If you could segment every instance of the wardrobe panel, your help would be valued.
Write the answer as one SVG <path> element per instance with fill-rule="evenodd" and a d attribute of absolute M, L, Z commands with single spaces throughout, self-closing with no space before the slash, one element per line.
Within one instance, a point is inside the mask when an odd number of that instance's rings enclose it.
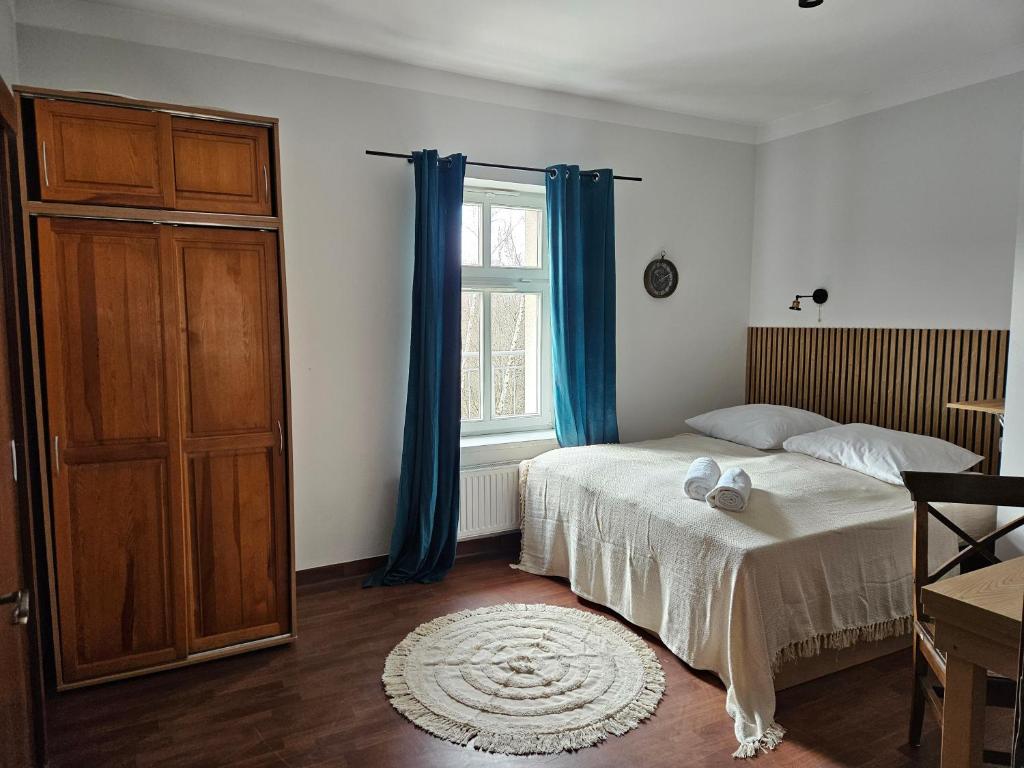
<path fill-rule="evenodd" d="M 178 235 L 175 240 L 181 262 L 187 338 L 187 372 L 188 436 L 204 436 L 274 430 L 272 403 L 275 376 L 280 376 L 279 367 L 271 365 L 280 332 L 276 324 L 276 264 L 273 239 L 260 232 L 222 230 Z"/>
<path fill-rule="evenodd" d="M 172 122 L 176 207 L 180 209 L 261 215 L 270 215 L 272 210 L 269 163 L 269 130 L 263 127 L 185 118 L 174 118 Z"/>
<path fill-rule="evenodd" d="M 173 556 L 164 459 L 141 461 L 73 465 L 64 469 L 68 477 L 67 505 L 62 510 L 57 526 L 63 540 L 65 572 L 72 582 L 71 605 L 62 614 L 62 621 L 73 621 L 78 641 L 64 652 L 72 673 L 101 666 L 111 669 L 124 670 L 175 657 L 173 589 L 169 564 Z"/>
<path fill-rule="evenodd" d="M 173 187 L 169 116 L 159 112 L 63 101 L 35 100 L 35 108 L 40 194 L 42 200 L 169 208 L 173 206 Z"/>
<path fill-rule="evenodd" d="M 281 609 L 286 600 L 283 564 L 278 549 L 283 518 L 279 500 L 283 493 L 276 468 L 275 447 L 193 455 L 189 461 L 189 493 L 193 547 L 194 627 L 191 649 L 195 651 L 282 633 L 286 624 Z"/>
<path fill-rule="evenodd" d="M 65 386 L 61 394 L 69 421 L 66 435 L 67 447 L 146 439 L 159 440 L 165 436 L 164 357 L 161 320 L 160 257 L 159 232 L 151 226 L 64 221 L 57 224 L 51 265 L 61 326 L 53 343 L 60 343 Z"/>

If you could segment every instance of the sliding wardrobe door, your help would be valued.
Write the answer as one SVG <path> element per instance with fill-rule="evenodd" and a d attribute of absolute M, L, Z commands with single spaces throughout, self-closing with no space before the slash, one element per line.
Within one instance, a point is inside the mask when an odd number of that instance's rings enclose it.
<path fill-rule="evenodd" d="M 176 205 L 177 209 L 260 215 L 269 215 L 273 212 L 269 169 L 270 140 L 268 128 L 264 127 L 186 118 L 173 118 L 172 132 Z"/>
<path fill-rule="evenodd" d="M 284 433 L 284 404 L 278 259 L 275 234 L 243 230 L 174 228 L 172 238 L 181 281 L 181 303 L 184 313 L 183 361 L 186 482 L 191 549 L 192 611 L 190 651 L 198 652 L 289 632 L 289 559 Z"/>
<path fill-rule="evenodd" d="M 185 614 L 184 523 L 181 513 L 181 473 L 177 368 L 177 291 L 173 261 L 162 246 L 160 229 L 155 225 L 39 218 L 38 234 L 53 517 L 63 678 L 69 682 L 148 667 L 186 656 Z"/>
<path fill-rule="evenodd" d="M 35 100 L 39 189 L 42 200 L 167 208 L 172 208 L 174 197 L 169 115 L 157 112 L 54 100 Z"/>

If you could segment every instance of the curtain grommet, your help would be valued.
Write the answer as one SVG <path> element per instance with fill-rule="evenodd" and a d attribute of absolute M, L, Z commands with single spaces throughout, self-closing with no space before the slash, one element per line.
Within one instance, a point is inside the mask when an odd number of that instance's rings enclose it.
<path fill-rule="evenodd" d="M 594 171 L 593 174 L 593 180 L 596 184 L 600 179 L 600 172 L 598 171 Z"/>
<path fill-rule="evenodd" d="M 556 179 L 558 174 L 556 169 L 550 169 L 549 172 L 550 178 L 555 179 Z"/>

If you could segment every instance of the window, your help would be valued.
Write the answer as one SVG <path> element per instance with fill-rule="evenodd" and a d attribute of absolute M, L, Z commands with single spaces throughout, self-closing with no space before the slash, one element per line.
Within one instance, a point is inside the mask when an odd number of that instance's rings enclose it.
<path fill-rule="evenodd" d="M 548 323 L 548 274 L 544 227 L 545 203 L 542 186 L 481 184 L 468 179 L 464 195 L 462 239 L 462 331 L 461 406 L 462 434 L 470 435 L 550 428 L 552 422 L 551 409 L 550 334 Z"/>

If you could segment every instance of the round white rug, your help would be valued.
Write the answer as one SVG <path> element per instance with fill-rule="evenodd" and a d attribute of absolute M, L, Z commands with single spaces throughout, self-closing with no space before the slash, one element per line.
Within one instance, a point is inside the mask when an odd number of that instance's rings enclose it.
<path fill-rule="evenodd" d="M 509 754 L 553 753 L 592 746 L 610 734 L 623 735 L 653 713 L 665 691 L 664 673 L 654 653 L 641 638 L 619 623 L 597 614 L 551 605 L 504 604 L 446 615 L 419 626 L 393 649 L 386 662 L 382 681 L 393 706 L 413 723 L 439 738 L 485 751 Z"/>

